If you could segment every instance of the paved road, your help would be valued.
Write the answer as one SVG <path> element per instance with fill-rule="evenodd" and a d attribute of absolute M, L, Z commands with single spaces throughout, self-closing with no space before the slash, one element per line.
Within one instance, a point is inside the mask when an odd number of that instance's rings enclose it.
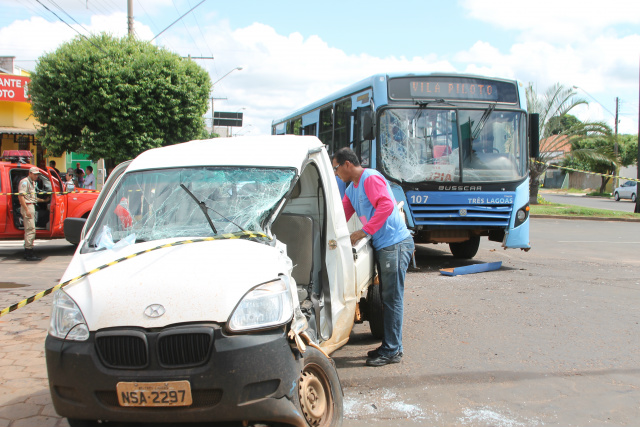
<path fill-rule="evenodd" d="M 499 271 L 454 277 L 440 275 L 438 269 L 466 264 L 452 258 L 444 246 L 418 246 L 418 271 L 409 273 L 406 287 L 404 343 L 405 357 L 401 364 L 377 368 L 364 367 L 365 353 L 376 346 L 365 323 L 354 327 L 349 344 L 334 353 L 345 395 L 345 427 L 368 426 L 411 426 L 415 425 L 492 427 L 549 426 L 637 426 L 640 414 L 640 223 L 533 219 L 531 252 L 505 251 L 497 243 L 484 241 L 474 262 L 503 261 Z M 0 319 L 0 426 L 67 426 L 52 409 L 48 392 L 43 353 L 51 296 Z M 1 304 L 2 308 L 56 283 L 74 251 L 65 241 L 37 245 L 45 259 L 37 264 L 19 260 L 21 247 L 0 242 Z M 27 285 L 17 288 L 6 283 Z"/>
<path fill-rule="evenodd" d="M 541 192 L 543 197 L 550 202 L 554 203 L 579 206 L 591 208 L 602 209 L 614 211 L 629 212 L 634 212 L 635 207 L 635 203 L 627 199 L 623 199 L 617 202 L 612 197 L 611 199 L 600 197 L 591 197 L 579 195 L 561 194 L 546 192 Z"/>

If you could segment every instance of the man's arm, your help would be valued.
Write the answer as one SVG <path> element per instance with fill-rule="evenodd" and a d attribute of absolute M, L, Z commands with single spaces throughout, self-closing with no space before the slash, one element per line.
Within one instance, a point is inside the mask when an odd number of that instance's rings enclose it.
<path fill-rule="evenodd" d="M 395 207 L 393 199 L 391 198 L 387 189 L 386 183 L 382 177 L 375 175 L 367 177 L 363 184 L 365 192 L 369 200 L 375 209 L 375 213 L 363 228 L 363 231 L 370 235 L 371 235 L 380 230 L 388 218 L 392 213 Z"/>

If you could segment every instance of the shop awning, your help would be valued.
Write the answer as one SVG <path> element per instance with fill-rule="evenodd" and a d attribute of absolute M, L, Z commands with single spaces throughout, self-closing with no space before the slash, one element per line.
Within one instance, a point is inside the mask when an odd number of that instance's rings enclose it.
<path fill-rule="evenodd" d="M 0 127 L 0 134 L 4 134 L 25 135 L 35 135 L 36 133 L 36 129 L 32 128 L 28 128 L 6 127 Z"/>

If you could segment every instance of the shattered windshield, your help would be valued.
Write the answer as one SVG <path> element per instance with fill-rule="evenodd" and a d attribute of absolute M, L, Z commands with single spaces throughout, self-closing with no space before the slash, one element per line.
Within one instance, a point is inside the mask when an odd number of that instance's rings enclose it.
<path fill-rule="evenodd" d="M 526 123 L 523 112 L 486 110 L 457 110 L 418 108 L 411 109 L 385 109 L 380 116 L 380 150 L 383 170 L 390 176 L 402 182 L 432 182 L 471 183 L 513 181 L 526 177 L 527 158 L 526 153 Z"/>
<path fill-rule="evenodd" d="M 105 205 L 89 243 L 94 248 L 107 248 L 125 238 L 130 243 L 180 237 L 188 238 L 207 237 L 219 234 L 239 232 L 243 230 L 262 232 L 265 221 L 289 189 L 296 170 L 281 169 L 226 167 L 190 167 L 182 168 L 142 171 L 125 174 L 115 191 Z"/>

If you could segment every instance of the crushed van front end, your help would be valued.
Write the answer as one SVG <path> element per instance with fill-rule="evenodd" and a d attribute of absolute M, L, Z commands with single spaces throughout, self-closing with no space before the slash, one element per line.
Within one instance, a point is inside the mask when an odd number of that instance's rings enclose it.
<path fill-rule="evenodd" d="M 192 324 L 166 327 L 158 330 L 146 330 L 139 328 L 118 328 L 91 333 L 89 339 L 83 342 L 63 340 L 48 335 L 45 345 L 51 396 L 57 413 L 72 420 L 101 420 L 154 423 L 165 422 L 216 422 L 249 421 L 278 422 L 302 426 L 306 424 L 296 405 L 297 382 L 304 362 L 290 346 L 284 328 L 241 335 L 228 335 L 219 324 Z"/>

